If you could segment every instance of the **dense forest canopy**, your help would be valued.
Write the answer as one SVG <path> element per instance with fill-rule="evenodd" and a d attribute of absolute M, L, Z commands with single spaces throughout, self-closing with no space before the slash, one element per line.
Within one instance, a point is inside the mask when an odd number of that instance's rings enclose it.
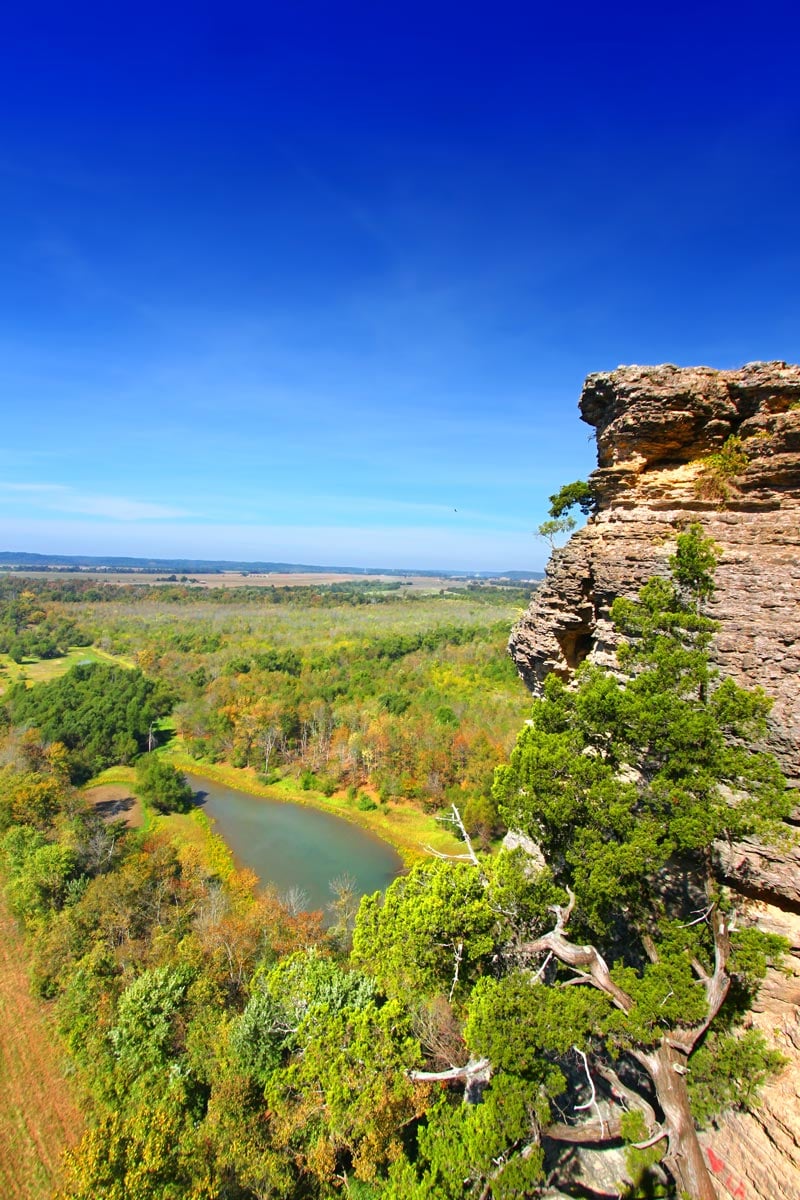
<path fill-rule="evenodd" d="M 256 768 L 265 780 L 300 777 L 304 786 L 326 791 L 368 788 L 375 801 L 409 800 L 432 810 L 458 799 L 473 834 L 485 840 L 500 828 L 490 793 L 492 772 L 507 754 L 527 707 L 527 696 L 504 652 L 509 625 L 530 593 L 482 584 L 443 593 L 407 594 L 394 585 L 367 582 L 273 589 L 257 588 L 200 589 L 99 585 L 85 579 L 25 580 L 5 578 L 0 585 L 10 604 L 31 587 L 42 610 L 87 628 L 101 652 L 139 665 L 148 679 L 161 683 L 175 697 L 174 723 L 186 749 L 198 761 Z M 141 731 L 118 730 L 127 747 L 120 761 L 129 761 L 144 748 Z M 37 726 L 36 701 L 22 700 L 12 720 Z M 89 753 L 96 769 L 112 760 Z M 80 757 L 77 745 L 69 744 L 74 761 Z"/>
<path fill-rule="evenodd" d="M 80 668 L 53 684 L 12 691 L 7 705 L 12 721 L 30 725 L 23 743 L 12 729 L 0 784 L 0 855 L 8 902 L 31 935 L 36 992 L 48 1000 L 93 1106 L 90 1127 L 70 1158 L 62 1200 L 260 1200 L 264 1198 L 390 1200 L 505 1200 L 538 1195 L 580 1148 L 627 1147 L 620 1191 L 630 1198 L 682 1193 L 705 1200 L 715 1196 L 694 1130 L 727 1106 L 750 1103 L 778 1057 L 741 1024 L 767 966 L 781 957 L 781 939 L 761 933 L 713 873 L 713 841 L 746 833 L 777 838 L 790 803 L 774 759 L 756 748 L 770 702 L 717 677 L 707 654 L 715 629 L 703 609 L 713 589 L 714 549 L 694 527 L 679 537 L 669 579 L 654 579 L 613 614 L 626 638 L 615 673 L 585 664 L 571 687 L 552 677 L 488 789 L 495 748 L 476 764 L 468 741 L 459 769 L 476 774 L 419 801 L 439 805 L 463 831 L 463 855 L 424 860 L 333 929 L 269 891 L 255 896 L 251 879 L 222 864 L 213 868 L 160 824 L 143 833 L 103 821 L 68 784 L 69 755 L 83 752 L 94 711 L 109 734 L 141 738 L 144 726 L 132 709 L 156 713 L 182 654 L 203 677 L 184 678 L 184 701 L 208 721 L 225 709 L 221 752 L 268 754 L 258 729 L 276 728 L 272 751 L 287 770 L 294 758 L 349 779 L 390 777 L 416 748 L 392 742 L 404 727 L 433 754 L 473 719 L 446 682 L 473 683 L 479 706 L 507 668 L 491 659 L 495 633 L 436 634 L 432 648 L 399 630 L 330 647 L 288 647 L 280 637 L 259 651 L 252 633 L 236 630 L 236 660 L 229 649 L 162 649 L 125 615 L 118 625 L 160 684 L 137 671 Z M 469 835 L 458 801 L 465 798 L 490 809 L 483 850 Z M 246 743 L 236 733 L 261 703 L 276 705 Z M 517 849 L 500 849 L 491 839 L 497 821 L 517 832 Z M 143 786 L 158 785 L 158 756 L 140 759 Z M 343 691 L 307 699 L 318 673 Z M 381 759 L 368 757 L 376 723 L 385 738 Z M 336 751 L 339 728 L 347 729 L 347 755 Z M 298 726 L 280 723 L 293 704 Z M 350 725 L 364 709 L 370 724 Z"/>
<path fill-rule="evenodd" d="M 18 683 L 8 695 L 8 713 L 13 724 L 36 729 L 45 744 L 60 743 L 69 753 L 67 759 L 72 780 L 79 783 L 113 764 L 130 762 L 146 748 L 153 725 L 173 708 L 174 696 L 166 686 L 147 678 L 138 670 L 124 670 L 101 662 L 76 666 L 62 677 L 31 690 Z"/>
<path fill-rule="evenodd" d="M 47 659 L 63 656 L 70 646 L 86 646 L 92 641 L 91 633 L 80 627 L 76 621 L 65 614 L 52 612 L 49 593 L 33 590 L 23 581 L 15 587 L 10 587 L 0 578 L 0 654 L 7 654 L 19 664 L 27 657 Z"/>

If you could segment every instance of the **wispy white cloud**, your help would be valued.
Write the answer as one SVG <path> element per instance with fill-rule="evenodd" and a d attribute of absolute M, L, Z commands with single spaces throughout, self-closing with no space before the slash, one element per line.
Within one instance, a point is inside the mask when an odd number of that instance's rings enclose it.
<path fill-rule="evenodd" d="M 163 520 L 192 516 L 190 512 L 179 508 L 130 498 L 100 494 L 93 495 L 82 493 L 66 485 L 51 483 L 31 483 L 0 482 L 0 503 L 19 502 L 24 496 L 27 508 L 34 507 L 58 513 L 86 515 L 116 521 Z"/>

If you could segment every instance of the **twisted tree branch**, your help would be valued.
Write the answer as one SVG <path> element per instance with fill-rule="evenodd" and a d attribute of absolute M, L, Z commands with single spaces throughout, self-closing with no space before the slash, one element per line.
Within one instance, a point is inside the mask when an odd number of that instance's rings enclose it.
<path fill-rule="evenodd" d="M 575 905 L 575 894 L 568 888 L 569 903 L 566 907 L 552 906 L 552 910 L 556 915 L 556 924 L 552 931 L 531 942 L 525 943 L 520 947 L 522 953 L 530 954 L 550 952 L 564 964 L 577 970 L 584 967 L 580 982 L 590 982 L 596 988 L 608 996 L 621 1011 L 628 1013 L 633 1006 L 633 999 L 612 980 L 608 966 L 595 946 L 572 944 L 563 934 Z"/>

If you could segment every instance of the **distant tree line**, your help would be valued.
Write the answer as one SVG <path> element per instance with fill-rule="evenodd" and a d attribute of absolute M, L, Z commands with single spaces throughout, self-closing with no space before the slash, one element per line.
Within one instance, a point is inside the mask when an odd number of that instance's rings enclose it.
<path fill-rule="evenodd" d="M 205 587 L 181 583 L 157 584 L 114 584 L 79 578 L 25 578 L 10 574 L 0 575 L 0 598 L 13 598 L 25 591 L 41 600 L 65 603 L 114 603 L 122 600 L 146 603 L 200 603 L 231 606 L 252 603 L 316 608 L 405 603 L 412 604 L 427 598 L 427 593 L 410 591 L 399 582 L 360 580 L 336 583 L 275 586 L 240 585 L 227 587 Z M 479 596 L 484 603 L 527 603 L 532 591 L 531 586 L 522 587 L 516 584 L 470 582 L 465 588 L 441 589 L 441 598 L 457 598 L 465 593 Z"/>

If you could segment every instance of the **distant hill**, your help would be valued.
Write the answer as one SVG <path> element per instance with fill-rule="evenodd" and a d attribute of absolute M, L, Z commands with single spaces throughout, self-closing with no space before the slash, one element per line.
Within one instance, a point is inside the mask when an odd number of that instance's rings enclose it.
<path fill-rule="evenodd" d="M 115 556 L 48 555 L 27 552 L 5 551 L 0 553 L 0 569 L 36 571 L 80 570 L 149 573 L 191 573 L 210 574 L 236 571 L 256 574 L 271 573 L 289 574 L 294 573 L 336 573 L 357 576 L 369 575 L 410 576 L 462 579 L 466 578 L 489 579 L 503 579 L 518 581 L 543 578 L 543 573 L 538 571 L 464 571 L 421 569 L 403 569 L 391 567 L 363 567 L 283 563 L 279 562 L 251 562 L 232 560 L 164 559 Z"/>

